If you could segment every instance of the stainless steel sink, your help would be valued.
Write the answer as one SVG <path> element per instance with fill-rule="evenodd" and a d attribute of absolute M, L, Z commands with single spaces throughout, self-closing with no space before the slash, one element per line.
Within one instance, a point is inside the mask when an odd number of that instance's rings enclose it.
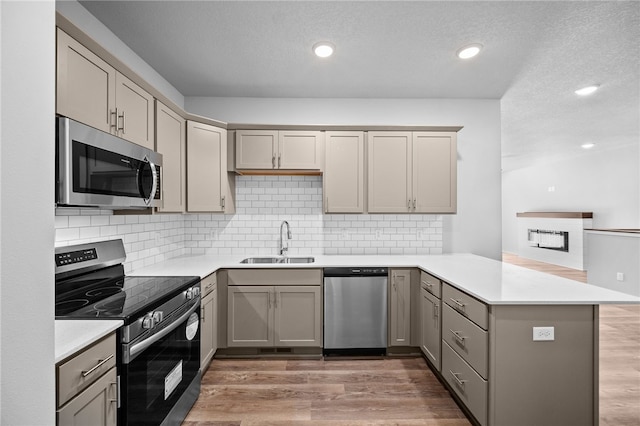
<path fill-rule="evenodd" d="M 240 263 L 247 264 L 273 264 L 280 263 L 278 264 L 297 263 L 313 263 L 316 259 L 313 257 L 277 257 L 273 256 L 271 257 L 251 257 L 243 259 Z"/>

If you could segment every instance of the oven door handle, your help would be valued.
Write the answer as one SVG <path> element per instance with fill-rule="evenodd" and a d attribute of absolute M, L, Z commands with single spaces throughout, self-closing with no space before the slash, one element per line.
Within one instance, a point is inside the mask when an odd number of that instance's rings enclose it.
<path fill-rule="evenodd" d="M 170 325 L 146 339 L 131 346 L 125 355 L 125 359 L 131 360 L 138 354 L 146 349 L 173 331 L 189 317 L 194 312 L 198 309 L 200 304 L 196 303 L 186 312 Z"/>

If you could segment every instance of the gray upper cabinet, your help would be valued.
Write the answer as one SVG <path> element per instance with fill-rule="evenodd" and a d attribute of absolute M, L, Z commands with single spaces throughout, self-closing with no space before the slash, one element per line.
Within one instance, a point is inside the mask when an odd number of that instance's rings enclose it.
<path fill-rule="evenodd" d="M 154 150 L 154 97 L 63 31 L 58 28 L 57 40 L 56 113 L 71 118 L 98 129 L 115 135 Z"/>
<path fill-rule="evenodd" d="M 186 197 L 186 123 L 183 118 L 160 102 L 156 100 L 156 151 L 163 155 L 162 180 L 162 206 L 156 209 L 160 212 L 174 212 L 181 213 L 185 211 Z"/>
<path fill-rule="evenodd" d="M 191 121 L 187 121 L 187 212 L 226 212 L 228 179 L 226 167 L 227 153 L 226 155 L 227 142 L 226 130 L 210 125 Z"/>
<path fill-rule="evenodd" d="M 236 130 L 236 169 L 243 170 L 318 170 L 322 169 L 322 158 L 324 134 L 318 131 L 268 130 Z"/>
<path fill-rule="evenodd" d="M 351 131 L 339 132 L 330 131 L 325 134 L 326 161 L 323 178 L 324 190 L 324 213 L 364 213 L 365 209 L 364 200 L 365 181 L 364 140 L 364 132 Z"/>
<path fill-rule="evenodd" d="M 457 183 L 456 132 L 368 132 L 368 211 L 372 213 L 456 213 Z"/>

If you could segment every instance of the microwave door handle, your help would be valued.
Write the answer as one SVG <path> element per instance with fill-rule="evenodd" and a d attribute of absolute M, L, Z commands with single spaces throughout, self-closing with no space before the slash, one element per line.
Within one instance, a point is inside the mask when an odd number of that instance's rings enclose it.
<path fill-rule="evenodd" d="M 152 188 L 148 199 L 145 199 L 145 203 L 148 205 L 151 203 L 155 196 L 157 189 L 158 177 L 155 164 L 153 163 L 154 162 L 148 161 L 149 166 L 150 164 L 152 175 Z"/>

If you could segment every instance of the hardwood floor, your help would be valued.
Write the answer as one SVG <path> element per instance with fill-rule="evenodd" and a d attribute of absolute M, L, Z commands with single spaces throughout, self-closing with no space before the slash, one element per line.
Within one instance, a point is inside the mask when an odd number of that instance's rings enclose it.
<path fill-rule="evenodd" d="M 383 358 L 363 360 L 343 359 L 311 360 L 214 360 L 203 378 L 201 395 L 185 420 L 183 426 L 199 426 L 236 425 L 240 426 L 273 425 L 359 426 L 364 425 L 431 425 L 454 426 L 470 424 L 443 386 L 433 374 L 422 358 Z M 600 426 L 623 426 L 640 425 L 640 306 L 605 305 L 600 307 Z M 503 261 L 585 282 L 587 277 L 584 272 L 528 260 L 505 254 Z"/>
<path fill-rule="evenodd" d="M 214 360 L 203 378 L 201 396 L 185 420 L 183 426 L 220 425 L 283 425 L 287 424 L 340 425 L 372 425 L 376 424 L 466 426 L 470 424 L 449 394 L 428 367 L 423 358 L 379 358 L 362 360 L 342 359 L 310 360 Z"/>

